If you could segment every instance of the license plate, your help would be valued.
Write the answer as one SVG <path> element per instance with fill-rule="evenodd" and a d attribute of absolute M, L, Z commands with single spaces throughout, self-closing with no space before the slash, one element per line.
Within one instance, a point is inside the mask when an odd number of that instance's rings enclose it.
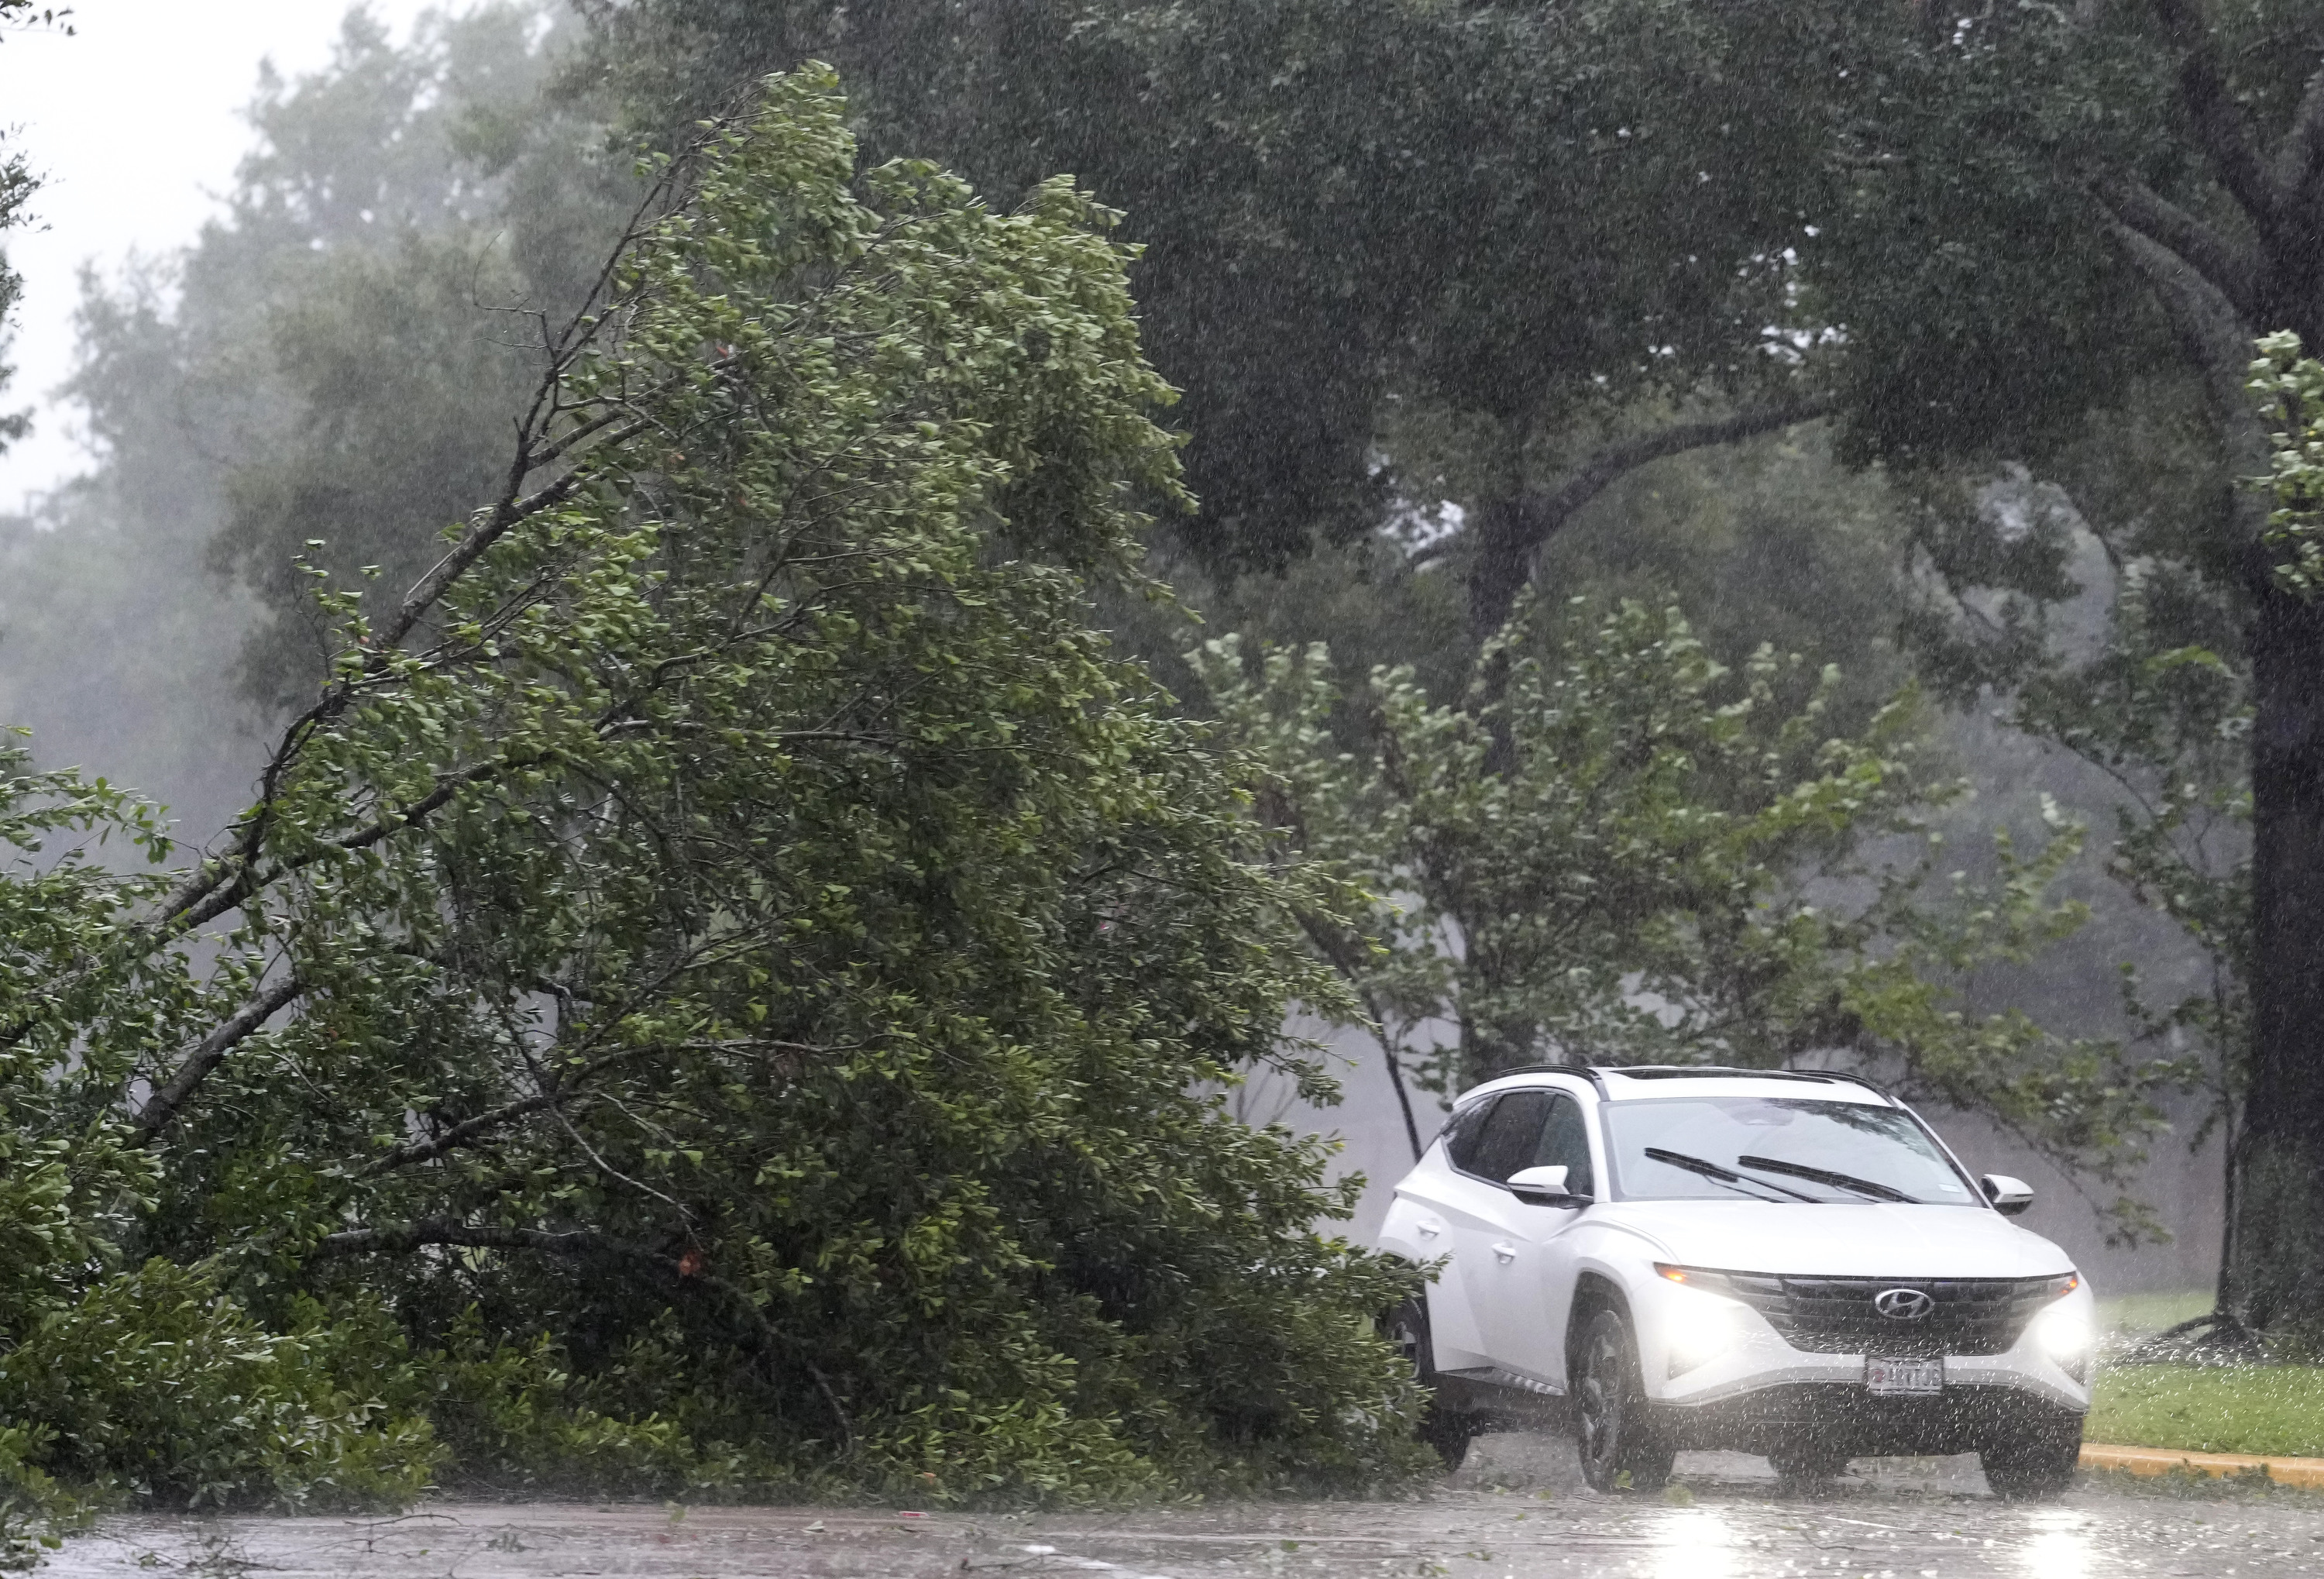
<path fill-rule="evenodd" d="M 1943 1362 L 1941 1357 L 1912 1359 L 1871 1357 L 1867 1359 L 1865 1379 L 1868 1392 L 1875 1394 L 1922 1394 L 1941 1392 L 1944 1385 Z"/>

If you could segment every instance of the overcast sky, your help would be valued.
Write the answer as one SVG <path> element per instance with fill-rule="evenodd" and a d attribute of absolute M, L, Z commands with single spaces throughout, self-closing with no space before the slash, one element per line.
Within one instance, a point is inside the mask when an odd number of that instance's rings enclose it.
<path fill-rule="evenodd" d="M 4 398 L 5 408 L 35 407 L 35 434 L 0 457 L 0 512 L 18 510 L 26 496 L 52 487 L 85 465 L 75 414 L 47 398 L 71 370 L 77 270 L 86 262 L 113 272 L 132 252 L 162 255 L 189 243 L 217 205 L 252 136 L 240 111 L 252 97 L 262 59 L 292 77 L 325 64 L 346 4 L 329 0 L 72 0 L 77 33 L 12 32 L 0 39 L 0 122 L 49 181 L 34 202 L 42 231 L 8 237 L 6 254 L 26 280 L 12 355 L 18 374 Z M 373 0 L 370 9 L 401 37 L 426 9 L 462 9 L 430 0 Z"/>

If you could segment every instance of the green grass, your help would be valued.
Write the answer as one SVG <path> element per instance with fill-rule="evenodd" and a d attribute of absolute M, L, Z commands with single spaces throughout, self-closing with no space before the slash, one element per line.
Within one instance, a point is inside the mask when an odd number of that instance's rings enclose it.
<path fill-rule="evenodd" d="M 2085 1432 L 2085 1439 L 2097 1443 L 2209 1452 L 2324 1457 L 2324 1368 L 2312 1366 L 2217 1367 L 2153 1364 L 2100 1367 Z"/>
<path fill-rule="evenodd" d="M 2130 1336 L 2142 1336 L 2163 1331 L 2178 1324 L 2209 1313 L 2213 1308 L 2214 1296 L 2209 1289 L 2184 1292 L 2129 1294 L 2098 1300 L 2097 1319 L 2099 1331 Z"/>

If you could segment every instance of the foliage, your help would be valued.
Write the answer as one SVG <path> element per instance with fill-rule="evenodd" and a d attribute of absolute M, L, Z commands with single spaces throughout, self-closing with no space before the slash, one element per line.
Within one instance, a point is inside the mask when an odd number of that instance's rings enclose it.
<path fill-rule="evenodd" d="M 1988 1113 L 2064 1165 L 2119 1184 L 2159 1122 L 2146 1094 L 2154 1076 L 2105 1042 L 2050 1036 L 2023 1013 L 1965 1015 L 1945 986 L 1983 960 L 2023 958 L 2080 924 L 2081 906 L 2051 901 L 2044 891 L 2079 846 L 2079 828 L 2055 815 L 2046 847 L 2024 858 L 2001 836 L 1995 882 L 1980 887 L 1956 871 L 1939 902 L 1926 895 L 1944 851 L 1924 819 L 1956 791 L 1916 770 L 1914 697 L 1901 696 L 1853 737 L 1826 734 L 1832 674 L 1800 706 L 1777 705 L 1786 661 L 1764 647 L 1738 674 L 1711 660 L 1681 616 L 1633 602 L 1594 612 L 1578 601 L 1563 612 L 1529 605 L 1498 641 L 1508 661 L 1506 689 L 1465 707 L 1431 703 L 1406 669 L 1376 669 L 1360 698 L 1361 743 L 1344 751 L 1326 725 L 1336 699 L 1324 649 L 1262 651 L 1252 673 L 1233 637 L 1209 643 L 1197 662 L 1221 715 L 1269 770 L 1261 808 L 1286 849 L 1374 899 L 1367 924 L 1351 931 L 1311 914 L 1310 939 L 1356 985 L 1390 1057 L 1446 1090 L 1545 1057 L 1775 1067 L 1839 1054 L 1889 1073 L 1906 1093 Z M 2111 1205 L 2121 1233 L 2145 1232 L 2152 1219 L 2126 1196 Z"/>
<path fill-rule="evenodd" d="M 40 183 L 24 152 L 17 150 L 0 152 L 0 234 L 22 226 L 31 218 L 29 204 Z M 22 295 L 23 279 L 0 254 L 0 326 L 11 325 L 15 306 Z M 0 412 L 0 451 L 30 430 L 30 413 L 22 411 Z M 0 389 L 5 389 L 14 369 L 0 364 Z"/>
<path fill-rule="evenodd" d="M 416 1395 L 447 1448 L 448 1482 L 461 1488 L 504 1493 L 604 1496 L 649 1494 L 697 1501 L 746 1494 L 782 1477 L 752 1443 L 749 1425 L 715 1405 L 665 1336 L 641 1338 L 597 1376 L 579 1374 L 557 1340 L 544 1332 L 521 1344 L 486 1334 L 479 1310 L 471 1307 L 452 1323 L 442 1347 L 430 1355 Z M 607 1413 L 604 1406 L 622 1408 L 632 1399 L 643 1399 L 643 1413 Z"/>
<path fill-rule="evenodd" d="M 153 809 L 103 782 L 28 771 L 23 749 L 0 750 L 0 845 L 12 856 L 0 881 L 0 1153 L 8 1164 L 0 1191 L 0 1241 L 8 1251 L 0 1288 L 0 1328 L 10 1335 L 0 1371 L 0 1538 L 22 1560 L 43 1533 L 115 1495 L 292 1507 L 402 1501 L 425 1483 L 437 1459 L 425 1421 L 388 1410 L 371 1365 L 349 1359 L 360 1328 L 305 1315 L 279 1335 L 267 1333 L 202 1270 L 160 1263 L 123 1270 L 124 1246 L 152 1204 L 166 1170 L 131 1142 L 115 1108 L 121 1078 L 154 1039 L 180 1035 L 198 997 L 182 958 L 120 956 L 120 931 L 164 884 L 159 873 L 122 869 L 118 857 L 167 854 Z M 60 1016 L 78 1029 L 62 1044 L 42 1030 Z"/>
<path fill-rule="evenodd" d="M 1448 1079 L 1546 1044 L 1769 1062 L 1844 1046 L 2111 1176 L 2136 1149 L 2157 1067 L 1969 1007 L 1963 970 L 2024 956 L 2070 919 L 2042 896 L 2071 841 L 1950 882 L 1924 823 L 1941 803 L 1874 665 L 1886 580 L 1781 522 L 1718 552 L 1715 509 L 1627 502 L 1616 545 L 1553 544 L 1549 576 L 1649 600 L 1596 631 L 1539 610 L 1500 646 L 1518 689 L 1456 701 L 1473 642 L 1446 630 L 1444 588 L 1370 529 L 1398 504 L 1504 497 L 1606 438 L 1837 366 L 1849 457 L 1893 461 L 1924 508 L 1914 565 L 1957 587 L 2009 586 L 2008 641 L 1944 645 L 1955 697 L 1992 679 L 2149 798 L 2120 825 L 2116 869 L 2209 950 L 2214 992 L 2134 984 L 2133 1032 L 2202 1039 L 2227 1094 L 2238 1020 L 2241 652 L 2218 552 L 2215 438 L 2139 426 L 2185 392 L 2082 175 L 2115 155 L 2199 208 L 2154 41 L 2125 7 L 2080 34 L 2029 11 L 1932 35 L 1893 10 L 1606 0 L 1583 5 L 648 4 L 589 7 L 636 126 L 665 134 L 818 49 L 861 72 L 854 123 L 877 151 L 935 151 L 1026 209 L 995 217 L 920 166 L 843 173 L 830 128 L 727 148 L 789 199 L 719 189 L 650 244 L 570 360 L 553 333 L 636 191 L 602 150 L 603 78 L 577 68 L 552 106 L 530 13 L 492 6 L 401 51 L 358 21 L 326 77 L 261 95 L 262 150 L 171 292 L 92 297 L 85 390 L 113 454 L 64 508 L 77 531 L 8 540 L 10 643 L 55 653 L 95 612 L 140 637 L 166 680 L 237 637 L 235 612 L 82 597 L 127 560 L 192 584 L 198 537 L 265 613 L 250 688 L 300 719 L 246 819 L 171 901 L 238 925 L 214 974 L 126 878 L 25 898 L 56 933 L 24 969 L 46 1057 L 97 1027 L 69 1131 L 119 1151 L 115 1205 L 69 1208 L 86 1250 L 205 1268 L 271 1333 L 383 1297 L 413 1343 L 360 1407 L 432 1420 L 450 1473 L 481 1482 L 726 1495 L 770 1485 L 1062 1496 L 1392 1471 L 1397 1394 L 1354 1326 L 1388 1285 L 1304 1226 L 1331 1205 L 1314 1150 L 1248 1140 L 1185 1092 L 1268 1058 L 1281 1003 L 1332 994 L 1271 930 L 1297 914 L 1402 1048 Z M 1413 676 L 1360 678 L 1415 638 L 1314 562 L 1277 627 L 1331 637 L 1230 718 L 1273 771 L 1271 877 L 1194 730 L 1088 634 L 1083 599 L 1152 614 L 1125 561 L 1141 508 L 1178 502 L 1115 276 L 1138 269 L 1148 350 L 1188 389 L 1197 515 L 1181 544 L 1225 581 L 1327 539 L 1443 639 Z M 2041 675 L 2075 539 L 2063 512 L 2013 536 L 1945 466 L 2023 456 L 2069 481 L 2142 590 L 2104 663 Z M 407 630 L 399 601 L 446 549 L 436 530 L 501 485 L 508 423 L 543 352 L 561 359 L 536 454 L 613 417 L 531 478 L 559 494 L 498 527 Z M 133 1153 L 104 1128 L 137 1076 L 192 1082 Z M 1043 177 L 1059 167 L 1125 208 L 1143 259 L 1088 243 L 1098 212 Z M 74 1310 L 92 1273 L 43 1251 L 23 1263 Z M 1389 747 L 1432 767 L 1421 793 L 1388 783 Z M 176 706 L 138 736 L 226 731 Z M 96 715 L 88 679 L 67 676 L 56 711 Z M 277 1019 L 201 1050 L 278 991 Z M 1450 1009 L 1465 1039 L 1434 1048 L 1419 1023 Z M 1744 659 L 1768 630 L 1813 660 Z M 1651 611 L 1676 584 L 1697 630 Z"/>
<path fill-rule="evenodd" d="M 261 143 L 240 169 L 226 223 L 209 229 L 185 264 L 185 291 L 165 344 L 171 381 L 219 398 L 203 425 L 217 470 L 222 521 L 209 546 L 214 568 L 252 588 L 270 618 L 250 637 L 244 688 L 263 705 L 295 706 L 326 670 L 328 645 L 296 565 L 303 549 L 343 577 L 375 565 L 387 589 L 406 587 L 429 565 L 437 534 L 500 484 L 510 428 L 531 385 L 547 324 L 576 311 L 637 196 L 625 160 L 608 161 L 594 138 L 537 100 L 563 32 L 540 5 L 500 0 L 457 15 L 428 14 L 401 49 L 366 10 L 350 10 L 330 69 L 292 85 L 264 72 L 251 115 Z"/>
<path fill-rule="evenodd" d="M 1947 520 L 1923 537 L 1930 573 L 1907 623 L 1921 670 L 1964 706 L 1989 706 L 2005 725 L 2086 764 L 2099 775 L 2090 797 L 2110 799 L 2114 832 L 2105 849 L 2104 872 L 2135 902 L 2168 921 L 2192 951 L 2184 965 L 2150 950 L 2120 965 L 2121 1008 L 2127 1036 L 2169 1066 L 2200 1101 L 2185 1139 L 2194 1148 L 2219 1139 L 2231 1227 L 2222 1244 L 2222 1309 L 2236 1254 L 2234 1219 L 2248 1140 L 2253 955 L 2250 745 L 2254 703 L 2244 590 L 2212 535 L 2219 504 L 2201 454 L 2211 436 L 2189 445 L 2182 401 L 2149 391 L 2132 411 L 2092 421 L 2090 435 L 2052 459 L 2065 486 L 2016 484 L 1942 500 Z"/>
<path fill-rule="evenodd" d="M 106 759 L 208 826 L 242 803 L 248 773 L 218 763 L 242 713 L 303 701 L 325 670 L 328 645 L 294 561 L 309 540 L 328 539 L 323 562 L 345 577 L 371 564 L 397 592 L 427 568 L 438 532 L 499 485 L 512 421 L 534 378 L 540 315 L 569 313 L 636 198 L 627 157 L 608 162 L 600 140 L 532 103 L 558 40 L 533 5 L 503 1 L 453 17 L 427 14 L 401 47 L 367 11 L 349 13 L 327 69 L 294 81 L 263 70 L 248 116 L 257 138 L 216 219 L 182 254 L 136 262 L 119 281 L 88 278 L 80 315 L 81 357 L 69 392 L 85 407 L 97 459 L 91 474 L 36 507 L 43 528 L 17 537 L 0 617 L 14 650 L 6 716 L 40 725 L 47 762 Z M 208 684 L 214 650 L 241 645 L 243 698 Z M 104 684 L 75 647 L 118 654 Z M 135 710 L 118 731 L 89 725 Z"/>
<path fill-rule="evenodd" d="M 2290 556 L 2273 567 L 2277 583 L 2296 595 L 2311 600 L 2324 590 L 2324 365 L 2305 355 L 2298 335 L 2281 330 L 2256 342 L 2261 356 L 2252 365 L 2250 389 L 2272 430 L 2270 483 L 2274 506 L 2269 520 L 2268 546 Z"/>
<path fill-rule="evenodd" d="M 372 1366 L 348 1363 L 348 1351 L 372 1344 L 396 1351 L 401 1343 L 309 1306 L 285 1334 L 266 1333 L 203 1272 L 159 1260 L 95 1284 L 78 1300 L 47 1310 L 0 1362 L 0 1395 L 8 1417 L 51 1436 L 41 1458 L 48 1471 L 71 1484 L 122 1489 L 142 1499 L 196 1508 L 257 1499 L 285 1510 L 398 1506 L 427 1486 L 439 1457 L 426 1417 L 389 1409 Z M 364 1313 L 374 1328 L 383 1317 L 376 1310 Z"/>
<path fill-rule="evenodd" d="M 2121 792 L 2107 869 L 2138 902 L 2172 919 L 2200 951 L 2207 968 L 2190 990 L 2173 1001 L 2155 1002 L 2134 965 L 2124 965 L 2125 1007 L 2138 1039 L 2176 1057 L 2185 1082 L 2206 1094 L 2205 1114 L 2190 1139 L 2197 1146 L 2223 1130 L 2232 1190 L 2249 1081 L 2251 795 L 2245 768 L 2250 711 L 2248 676 L 2202 646 L 2163 646 L 2173 633 L 2166 603 L 2173 591 L 2185 591 L 2182 568 L 2150 561 L 2127 566 L 2102 648 L 2080 665 L 2055 664 L 2032 673 L 2019 691 L 2012 720 L 2017 726 L 2061 745 L 2106 771 Z"/>
<path fill-rule="evenodd" d="M 1004 214 L 930 164 L 859 165 L 833 78 L 809 68 L 666 167 L 593 312 L 544 342 L 549 363 L 501 494 L 448 533 L 438 568 L 392 605 L 311 569 L 335 641 L 328 684 L 282 734 L 249 808 L 192 867 L 129 877 L 72 859 L 13 879 L 0 1026 L 19 1061 L 14 1097 L 113 1164 L 71 1222 L 148 1270 L 49 1261 L 66 1307 L 47 1348 L 76 1360 L 144 1341 L 108 1335 L 119 1309 L 207 1326 L 180 1362 L 189 1398 L 254 1368 L 276 1377 L 246 1431 L 149 1468 L 142 1420 L 93 1432 L 91 1451 L 181 1495 L 383 1493 L 428 1451 L 410 1388 L 481 1477 L 908 1495 L 922 1502 L 1369 1484 L 1414 1469 L 1413 1387 L 1370 1320 L 1406 1291 L 1406 1272 L 1316 1230 L 1358 1187 L 1323 1186 L 1324 1144 L 1235 1122 L 1218 1087 L 1268 1065 L 1326 1099 L 1329 1086 L 1279 1036 L 1289 1002 L 1337 1000 L 1286 928 L 1300 884 L 1270 875 L 1222 762 L 1085 620 L 1090 580 L 1131 578 L 1143 499 L 1176 496 L 1175 444 L 1147 416 L 1170 392 L 1142 361 L 1112 217 L 1060 179 Z M 374 1336 L 379 1403 L 263 1370 L 316 1347 L 311 1314 L 378 1308 L 414 1340 L 409 1366 Z M 26 826 L 122 831 L 166 859 L 149 813 L 64 776 L 25 787 Z M 276 1337 L 203 1302 L 197 1267 Z"/>
<path fill-rule="evenodd" d="M 1809 90 L 1824 105 L 1831 185 L 1803 264 L 1812 315 L 1848 328 L 1839 364 L 1845 453 L 1922 466 L 2038 459 L 2074 437 L 2089 410 L 2121 404 L 2131 381 L 2171 353 L 2134 267 L 2106 237 L 2103 210 L 2088 190 L 2093 166 L 2144 171 L 2171 165 L 2154 124 L 2170 120 L 2168 63 L 2150 44 L 2143 5 L 2092 7 L 2072 17 L 2054 7 L 2009 7 L 1953 24 L 1929 5 L 1880 12 L 1808 4 L 1796 7 L 1823 47 L 1801 58 L 1791 82 L 1765 78 L 1769 94 Z"/>

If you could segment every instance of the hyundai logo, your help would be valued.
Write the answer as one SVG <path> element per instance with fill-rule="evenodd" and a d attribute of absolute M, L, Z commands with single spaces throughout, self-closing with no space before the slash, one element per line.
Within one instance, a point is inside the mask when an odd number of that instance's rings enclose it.
<path fill-rule="evenodd" d="M 1891 1320 L 1908 1321 L 1923 1319 L 1934 1311 L 1935 1302 L 1932 1296 L 1919 1289 L 1899 1288 L 1883 1291 L 1875 1297 L 1873 1304 L 1879 1314 Z"/>

